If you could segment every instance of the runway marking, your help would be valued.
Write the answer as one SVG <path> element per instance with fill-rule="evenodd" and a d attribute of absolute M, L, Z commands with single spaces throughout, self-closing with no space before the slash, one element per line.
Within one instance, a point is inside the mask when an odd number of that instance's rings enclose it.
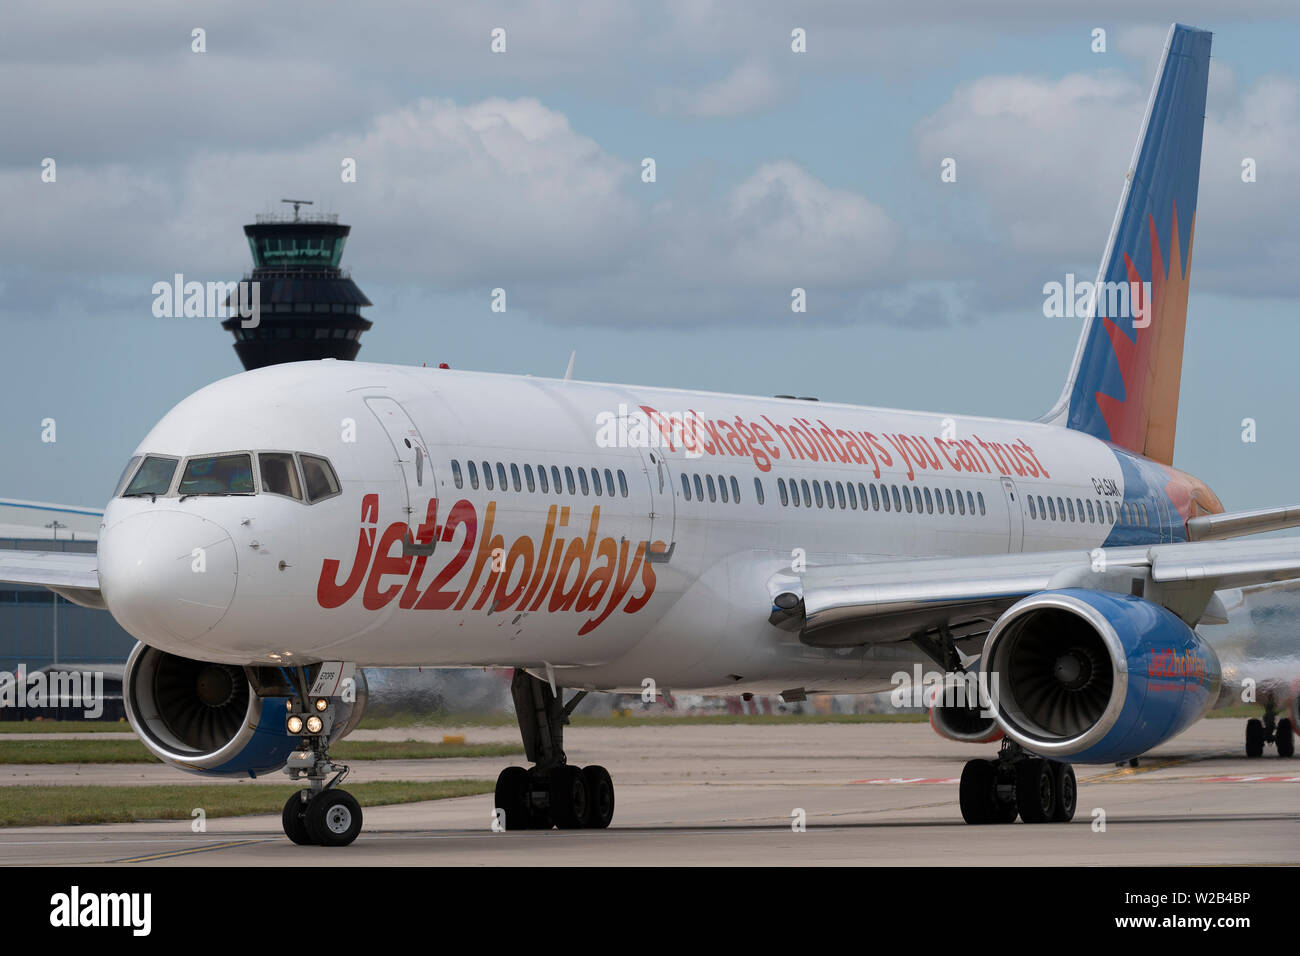
<path fill-rule="evenodd" d="M 1241 782 L 1245 783 L 1264 782 L 1273 782 L 1296 783 L 1300 782 L 1300 776 L 1221 776 L 1215 777 L 1201 778 L 1203 782 Z"/>
<path fill-rule="evenodd" d="M 937 778 L 908 778 L 895 777 L 891 778 L 872 778 L 849 781 L 853 784 L 956 784 L 960 782 L 960 778 L 953 777 Z"/>
<path fill-rule="evenodd" d="M 255 845 L 270 842 L 271 840 L 261 839 L 257 840 L 231 841 L 148 855 L 105 861 L 111 863 L 134 863 L 147 862 L 179 857 L 215 850 L 227 849 Z"/>
<path fill-rule="evenodd" d="M 1206 757 L 1179 757 L 1143 763 L 1136 767 L 1123 767 L 1107 772 L 1085 778 L 1085 782 L 1094 782 L 1120 779 L 1154 771 L 1182 765 L 1190 760 L 1209 759 Z"/>

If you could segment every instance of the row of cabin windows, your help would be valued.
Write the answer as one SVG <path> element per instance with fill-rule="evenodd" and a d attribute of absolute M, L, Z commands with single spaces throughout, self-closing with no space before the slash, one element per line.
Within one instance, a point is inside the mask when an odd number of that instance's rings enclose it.
<path fill-rule="evenodd" d="M 719 475 L 715 479 L 714 475 L 706 475 L 702 477 L 698 474 L 691 475 L 681 474 L 682 495 L 686 501 L 696 500 L 703 501 L 707 495 L 709 502 L 740 503 L 741 498 L 740 488 L 736 477 Z M 766 501 L 761 479 L 754 477 L 754 491 L 757 504 L 762 505 Z"/>
<path fill-rule="evenodd" d="M 549 493 L 563 494 L 566 489 L 569 495 L 628 496 L 627 480 L 623 470 L 571 467 L 548 466 L 538 464 L 535 471 L 531 464 L 519 465 L 515 463 L 506 464 L 483 461 L 481 465 L 481 484 L 487 490 L 507 490 Z M 451 467 L 455 488 L 463 489 L 467 477 L 470 488 L 476 490 L 480 488 L 480 469 L 478 463 L 467 460 L 463 470 L 460 460 L 452 460 Z"/>
<path fill-rule="evenodd" d="M 984 495 L 980 492 L 924 487 L 830 481 L 784 479 L 778 478 L 778 492 L 783 506 L 856 510 L 912 513 L 970 515 L 986 515 Z"/>
<path fill-rule="evenodd" d="M 1090 499 L 1035 496 L 1031 494 L 1027 496 L 1029 504 L 1030 517 L 1034 519 L 1091 523 L 1101 522 L 1120 525 L 1149 525 L 1149 516 L 1145 504 L 1140 502 L 1124 503 L 1113 506 L 1109 500 L 1094 502 Z"/>

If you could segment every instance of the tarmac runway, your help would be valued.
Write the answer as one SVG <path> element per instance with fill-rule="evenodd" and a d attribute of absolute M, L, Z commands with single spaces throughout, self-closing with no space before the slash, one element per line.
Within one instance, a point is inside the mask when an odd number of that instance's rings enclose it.
<path fill-rule="evenodd" d="M 365 827 L 354 845 L 341 849 L 293 846 L 282 834 L 278 816 L 209 819 L 206 834 L 191 833 L 189 821 L 0 829 L 0 864 L 247 865 L 731 865 L 1097 865 L 1298 864 L 1300 855 L 1300 760 L 1244 758 L 1244 721 L 1217 718 L 1201 722 L 1133 767 L 1079 767 L 1079 810 L 1073 824 L 966 826 L 957 807 L 957 779 L 967 758 L 994 754 L 997 745 L 963 745 L 942 740 L 925 724 L 680 725 L 568 728 L 565 741 L 571 764 L 602 763 L 614 776 L 617 803 L 613 825 L 605 831 L 493 832 L 491 795 L 365 809 Z M 0 801 L 5 785 L 57 783 L 98 784 L 194 783 L 209 782 L 160 765 L 0 766 Z M 519 757 L 355 762 L 350 780 L 491 778 Z M 518 740 L 512 727 L 358 732 L 354 739 L 440 739 L 445 732 L 465 733 L 471 743 Z M 275 774 L 260 783 L 289 790 L 287 779 Z M 806 817 L 806 831 L 791 827 L 800 809 Z"/>

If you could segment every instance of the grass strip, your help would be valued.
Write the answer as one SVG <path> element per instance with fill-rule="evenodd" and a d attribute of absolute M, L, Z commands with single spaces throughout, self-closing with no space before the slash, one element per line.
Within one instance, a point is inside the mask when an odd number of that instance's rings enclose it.
<path fill-rule="evenodd" d="M 154 820 L 193 820 L 195 809 L 202 809 L 208 818 L 280 813 L 291 789 L 286 778 L 284 787 L 238 782 L 219 784 L 124 786 L 0 786 L 0 827 L 131 822 Z M 387 805 L 492 793 L 494 786 L 493 780 L 455 779 L 443 781 L 389 781 L 349 784 L 346 788 L 363 807 Z"/>

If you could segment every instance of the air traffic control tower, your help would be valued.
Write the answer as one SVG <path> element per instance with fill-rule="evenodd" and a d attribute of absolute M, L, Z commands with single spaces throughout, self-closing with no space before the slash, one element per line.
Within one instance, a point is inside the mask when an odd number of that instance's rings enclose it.
<path fill-rule="evenodd" d="M 252 251 L 254 269 L 243 280 L 258 283 L 259 323 L 248 329 L 237 314 L 221 323 L 235 338 L 235 349 L 246 370 L 289 362 L 330 358 L 353 361 L 360 350 L 360 336 L 374 324 L 361 315 L 361 309 L 372 304 L 339 263 L 351 226 L 339 223 L 337 214 L 302 212 L 299 207 L 312 205 L 307 200 L 281 200 L 293 206 L 293 213 L 257 215 L 255 223 L 243 226 Z M 237 304 L 237 293 L 226 304 Z"/>

